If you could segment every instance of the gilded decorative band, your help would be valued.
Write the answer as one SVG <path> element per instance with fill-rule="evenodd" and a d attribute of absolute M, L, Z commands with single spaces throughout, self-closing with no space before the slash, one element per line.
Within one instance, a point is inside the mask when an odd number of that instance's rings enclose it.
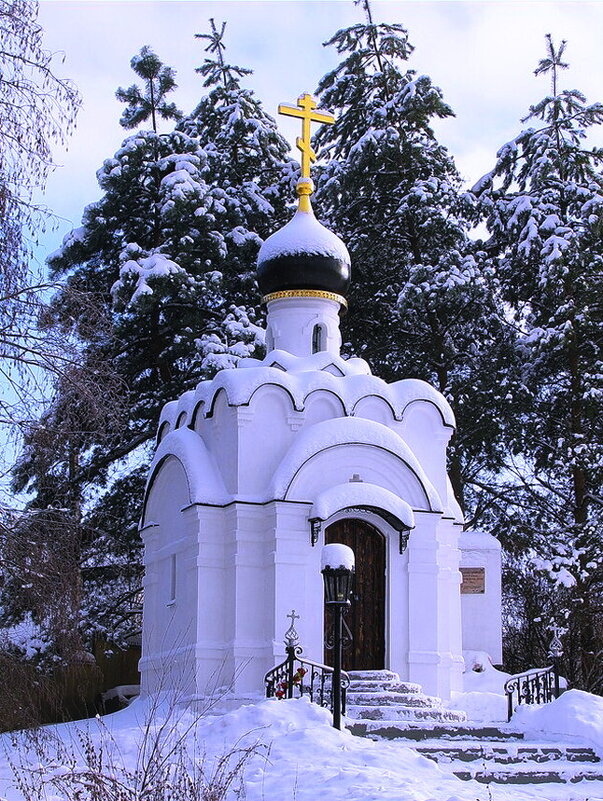
<path fill-rule="evenodd" d="M 267 303 L 273 300 L 298 297 L 321 298 L 337 302 L 342 306 L 347 309 L 347 302 L 345 298 L 339 294 L 320 290 L 300 290 L 286 290 L 273 292 L 263 296 L 262 303 Z"/>

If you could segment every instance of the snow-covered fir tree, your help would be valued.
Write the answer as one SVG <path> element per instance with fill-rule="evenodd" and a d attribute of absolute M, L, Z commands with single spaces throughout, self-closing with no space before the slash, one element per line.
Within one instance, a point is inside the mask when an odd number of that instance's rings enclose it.
<path fill-rule="evenodd" d="M 291 189 L 297 164 L 288 156 L 288 145 L 277 129 L 276 121 L 264 111 L 261 103 L 251 90 L 241 86 L 241 80 L 252 71 L 229 63 L 224 59 L 225 22 L 219 31 L 211 18 L 211 34 L 197 34 L 196 38 L 209 40 L 205 52 L 210 54 L 196 71 L 204 78 L 203 86 L 208 90 L 192 113 L 177 127 L 203 147 L 212 179 L 220 190 L 220 198 L 226 218 L 231 221 L 230 242 L 225 240 L 223 278 L 228 284 L 228 290 L 235 301 L 253 298 L 255 308 L 259 307 L 255 275 L 257 251 L 262 240 L 286 221 L 292 194 Z"/>
<path fill-rule="evenodd" d="M 120 396 L 129 406 L 127 426 L 91 433 L 82 440 L 74 471 L 62 485 L 78 484 L 86 537 L 83 551 L 86 627 L 118 638 L 131 629 L 123 605 L 135 596 L 130 578 L 139 566 L 137 525 L 148 451 L 163 404 L 263 345 L 263 333 L 255 314 L 260 302 L 253 268 L 262 239 L 282 223 L 290 199 L 288 145 L 251 91 L 241 86 L 241 78 L 249 72 L 225 63 L 222 36 L 213 31 L 209 54 L 202 68 L 206 93 L 192 114 L 170 132 L 139 131 L 126 139 L 114 157 L 107 159 L 97 175 L 103 194 L 100 200 L 85 209 L 81 226 L 66 237 L 62 247 L 48 259 L 52 275 L 63 278 L 69 291 L 56 296 L 53 303 L 55 318 L 82 343 L 84 361 L 113 364 Z M 32 507 L 42 500 L 44 482 L 38 468 L 42 461 L 33 454 L 31 441 L 18 468 L 20 486 L 40 495 L 32 500 Z M 79 298 L 91 299 L 110 326 L 96 326 Z M 58 474 L 68 469 L 60 447 L 50 471 Z M 57 497 L 52 503 L 67 505 Z M 52 446 L 45 454 L 52 459 Z"/>
<path fill-rule="evenodd" d="M 183 116 L 175 104 L 166 102 L 166 96 L 177 88 L 174 69 L 164 65 L 158 57 L 149 46 L 144 46 L 139 53 L 132 58 L 130 63 L 133 70 L 144 82 L 144 88 L 142 92 L 136 83 L 125 89 L 121 87 L 117 89 L 116 94 L 117 99 L 127 104 L 119 123 L 126 129 L 137 128 L 150 117 L 153 129 L 157 133 L 157 117 L 167 120 L 178 120 Z"/>
<path fill-rule="evenodd" d="M 375 24 L 365 0 L 366 22 L 337 32 L 328 43 L 344 56 L 340 64 L 322 79 L 318 88 L 321 106 L 335 113 L 335 125 L 322 127 L 314 141 L 326 166 L 318 178 L 317 207 L 332 228 L 344 239 L 351 253 L 353 267 L 350 312 L 342 328 L 353 350 L 368 359 L 375 372 L 388 380 L 416 377 L 430 381 L 451 400 L 457 417 L 459 434 L 452 446 L 450 472 L 456 493 L 471 516 L 478 516 L 489 497 L 481 491 L 477 495 L 469 486 L 487 470 L 495 470 L 502 460 L 505 400 L 513 380 L 509 373 L 510 333 L 498 314 L 493 271 L 486 255 L 473 249 L 466 232 L 459 178 L 453 159 L 432 131 L 432 121 L 453 115 L 429 77 L 409 69 L 406 64 L 413 50 L 406 29 L 400 24 Z"/>
<path fill-rule="evenodd" d="M 530 108 L 525 129 L 499 150 L 495 168 L 481 179 L 473 190 L 491 235 L 485 247 L 497 258 L 497 271 L 504 299 L 518 329 L 523 383 L 527 391 L 513 443 L 514 457 L 505 476 L 514 475 L 514 480 L 503 485 L 492 522 L 522 554 L 525 579 L 536 565 L 556 583 L 555 602 L 558 621 L 568 627 L 565 670 L 575 685 L 598 692 L 603 691 L 603 628 L 603 528 L 603 366 L 602 315 L 603 149 L 591 145 L 588 133 L 603 122 L 603 103 L 589 104 L 581 91 L 560 89 L 560 71 L 567 67 L 564 59 L 565 41 L 556 47 L 550 35 L 546 37 L 547 53 L 535 73 L 551 76 L 551 93 Z"/>

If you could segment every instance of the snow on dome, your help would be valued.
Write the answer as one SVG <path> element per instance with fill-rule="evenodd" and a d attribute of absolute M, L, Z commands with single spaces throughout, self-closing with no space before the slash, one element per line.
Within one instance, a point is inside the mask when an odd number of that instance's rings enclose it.
<path fill-rule="evenodd" d="M 260 249 L 258 257 L 258 265 L 270 260 L 285 256 L 303 253 L 327 256 L 344 262 L 349 265 L 350 259 L 349 253 L 343 241 L 320 223 L 312 212 L 306 212 L 298 210 L 290 222 L 266 239 Z"/>
<path fill-rule="evenodd" d="M 328 567 L 333 569 L 344 568 L 351 571 L 355 569 L 355 558 L 353 550 L 344 544 L 334 543 L 323 546 L 321 554 L 321 571 Z"/>

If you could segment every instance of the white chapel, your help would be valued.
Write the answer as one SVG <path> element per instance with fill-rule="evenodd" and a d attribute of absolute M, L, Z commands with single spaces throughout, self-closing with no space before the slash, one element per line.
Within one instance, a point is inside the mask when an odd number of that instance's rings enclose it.
<path fill-rule="evenodd" d="M 360 358 L 341 358 L 340 314 L 345 313 L 351 263 L 345 244 L 316 220 L 310 204 L 312 187 L 307 160 L 298 186 L 299 206 L 291 221 L 264 242 L 258 257 L 257 278 L 267 310 L 266 357 L 241 360 L 236 369 L 223 370 L 163 409 L 140 525 L 145 548 L 142 678 L 143 695 L 174 687 L 191 702 L 226 686 L 236 697 L 262 693 L 264 674 L 284 658 L 283 637 L 292 608 L 301 616 L 296 625 L 307 658 L 324 663 L 324 616 L 321 546 L 339 541 L 355 550 L 356 576 L 353 604 L 346 618 L 353 642 L 344 653 L 344 670 L 389 668 L 441 699 L 462 688 L 465 651 L 487 651 L 494 664 L 501 661 L 500 588 L 500 547 L 492 536 L 463 531 L 463 518 L 446 472 L 446 449 L 456 422 L 446 398 L 422 380 L 408 379 L 387 384 Z"/>

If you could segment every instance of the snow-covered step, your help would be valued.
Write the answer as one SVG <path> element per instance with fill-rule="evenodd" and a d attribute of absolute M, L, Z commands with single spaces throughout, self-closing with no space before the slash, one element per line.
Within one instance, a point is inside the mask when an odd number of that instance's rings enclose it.
<path fill-rule="evenodd" d="M 455 761 L 459 762 L 486 761 L 495 761 L 497 765 L 518 764 L 527 762 L 534 763 L 543 763 L 560 761 L 586 763 L 599 763 L 599 758 L 592 748 L 585 746 L 584 747 L 557 745 L 550 743 L 509 744 L 505 743 L 477 743 L 473 741 L 460 741 L 452 743 L 441 742 L 426 743 L 414 746 L 415 750 L 425 756 L 441 763 Z"/>
<path fill-rule="evenodd" d="M 440 767 L 462 780 L 475 780 L 481 783 L 516 784 L 576 783 L 582 781 L 603 781 L 603 764 L 595 751 L 587 745 L 554 741 L 526 741 L 523 734 L 508 727 L 485 727 L 481 724 L 431 725 L 421 722 L 363 721 L 355 722 L 348 727 L 352 732 L 376 739 L 395 739 L 424 756 L 437 762 Z"/>
<path fill-rule="evenodd" d="M 462 722 L 466 719 L 464 713 L 454 710 L 426 708 L 411 708 L 399 706 L 395 707 L 349 707 L 346 714 L 350 723 L 347 727 L 352 733 L 362 736 L 369 734 L 374 734 L 379 737 L 383 736 L 381 731 L 360 730 L 362 725 L 367 724 L 367 729 L 370 729 L 370 724 L 378 724 L 377 729 L 395 729 L 400 722 L 429 722 L 444 723 Z"/>
<path fill-rule="evenodd" d="M 400 675 L 392 671 L 384 669 L 379 670 L 346 671 L 352 681 L 396 681 L 400 682 Z"/>
<path fill-rule="evenodd" d="M 448 740 L 454 742 L 461 739 L 475 741 L 495 742 L 506 741 L 515 742 L 523 740 L 524 736 L 522 732 L 476 723 L 468 723 L 462 717 L 455 722 L 424 721 L 420 722 L 352 720 L 347 726 L 348 730 L 355 735 L 370 737 L 374 739 L 396 739 L 410 741 L 409 744 L 419 741 L 432 740 Z M 445 710 L 452 713 L 454 710 Z M 464 713 L 458 713 L 460 717 Z"/>
<path fill-rule="evenodd" d="M 385 692 L 384 691 L 372 692 L 363 691 L 359 693 L 354 686 L 354 689 L 347 692 L 347 703 L 350 705 L 373 706 L 387 706 L 397 704 L 409 707 L 432 707 L 442 708 L 441 699 L 417 693 Z"/>
<path fill-rule="evenodd" d="M 377 692 L 381 691 L 407 693 L 408 694 L 422 694 L 422 689 L 421 685 L 409 682 L 402 682 L 398 679 L 370 680 L 362 680 L 354 679 L 350 686 L 356 692 Z"/>
<path fill-rule="evenodd" d="M 430 722 L 461 722 L 465 720 L 465 713 L 443 709 L 441 699 L 423 694 L 420 685 L 400 681 L 399 675 L 386 669 L 377 671 L 353 671 L 349 673 L 351 681 L 347 694 L 347 716 L 350 730 L 355 731 L 353 721 L 379 721 L 386 725 L 395 725 L 399 722 L 417 721 Z"/>
<path fill-rule="evenodd" d="M 603 780 L 603 770 L 601 766 L 579 766 L 574 763 L 560 763 L 547 769 L 539 767 L 533 763 L 505 765 L 500 765 L 493 763 L 477 769 L 453 769 L 454 775 L 463 780 L 473 780 L 486 784 L 513 784 L 576 783 L 582 781 L 592 781 Z"/>
<path fill-rule="evenodd" d="M 382 691 L 397 692 L 413 694 L 420 694 L 422 691 L 421 685 L 411 682 L 401 681 L 399 674 L 388 670 L 374 670 L 370 671 L 348 671 L 351 681 L 350 690 L 358 692 L 377 692 Z"/>

